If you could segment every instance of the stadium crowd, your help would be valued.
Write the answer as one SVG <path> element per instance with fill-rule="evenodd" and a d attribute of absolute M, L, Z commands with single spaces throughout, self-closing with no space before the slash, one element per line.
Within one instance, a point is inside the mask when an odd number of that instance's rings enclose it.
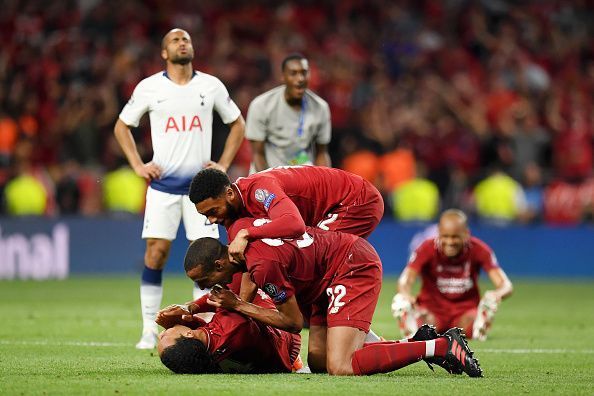
<path fill-rule="evenodd" d="M 576 224 L 594 221 L 594 29 L 594 6 L 588 1 L 529 2 L 436 0 L 394 2 L 387 0 L 301 1 L 178 1 L 174 7 L 159 1 L 72 0 L 53 2 L 8 0 L 0 14 L 0 149 L 0 214 L 97 215 L 107 211 L 141 213 L 144 200 L 144 186 L 128 168 L 113 135 L 113 124 L 134 87 L 141 79 L 164 68 L 156 46 L 171 26 L 185 29 L 192 35 L 197 53 L 194 67 L 221 78 L 244 115 L 252 98 L 279 83 L 281 61 L 289 52 L 302 51 L 311 61 L 310 87 L 328 101 L 331 109 L 333 134 L 330 152 L 334 166 L 365 176 L 381 190 L 392 214 L 401 220 L 434 220 L 441 208 L 458 207 L 480 218 L 501 223 L 543 221 L 553 224 Z M 230 173 L 234 177 L 247 174 L 251 157 L 249 145 L 245 142 Z M 147 120 L 135 131 L 141 155 L 151 158 L 150 134 Z M 226 131 L 217 123 L 215 131 Z"/>

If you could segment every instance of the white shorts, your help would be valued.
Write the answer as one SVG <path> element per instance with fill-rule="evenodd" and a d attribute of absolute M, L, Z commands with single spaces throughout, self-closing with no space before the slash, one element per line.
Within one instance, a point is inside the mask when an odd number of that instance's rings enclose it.
<path fill-rule="evenodd" d="M 146 195 L 146 204 L 142 236 L 143 239 L 152 238 L 158 239 L 175 240 L 181 219 L 183 219 L 187 239 L 192 241 L 202 237 L 208 237 L 219 238 L 218 225 L 206 225 L 206 217 L 202 215 L 196 210 L 195 206 L 189 199 L 188 195 L 179 195 L 162 192 L 148 187 Z"/>

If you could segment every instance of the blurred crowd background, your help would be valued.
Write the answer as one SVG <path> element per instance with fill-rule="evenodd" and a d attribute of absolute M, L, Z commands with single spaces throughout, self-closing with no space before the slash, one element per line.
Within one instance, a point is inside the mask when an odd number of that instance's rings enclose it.
<path fill-rule="evenodd" d="M 562 224 L 594 223 L 594 209 L 594 3 L 587 1 L 418 0 L 414 1 L 368 0 L 233 1 L 229 0 L 130 1 L 102 0 L 27 1 L 3 0 L 0 23 L 0 213 L 7 215 L 96 215 L 143 212 L 145 184 L 128 168 L 113 135 L 114 122 L 138 81 L 164 68 L 159 54 L 161 37 L 174 26 L 190 32 L 196 51 L 195 68 L 217 76 L 225 83 L 244 116 L 252 98 L 280 83 L 280 62 L 289 52 L 301 52 L 311 59 L 311 88 L 330 103 L 334 135 L 330 148 L 333 165 L 358 174 L 374 182 L 384 195 L 389 216 L 408 221 L 432 221 L 443 208 L 459 207 L 481 221 Z M 151 159 L 150 131 L 147 118 L 134 133 L 144 159 Z M 230 172 L 234 177 L 248 174 L 251 152 L 245 142 Z M 225 126 L 216 123 L 214 158 L 225 137 Z"/>

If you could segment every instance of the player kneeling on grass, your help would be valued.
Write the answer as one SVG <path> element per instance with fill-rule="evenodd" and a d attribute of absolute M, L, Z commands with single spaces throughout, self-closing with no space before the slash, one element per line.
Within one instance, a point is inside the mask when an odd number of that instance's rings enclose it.
<path fill-rule="evenodd" d="M 473 339 L 485 340 L 500 301 L 510 295 L 513 289 L 512 284 L 499 265 L 493 252 L 484 242 L 470 235 L 465 214 L 458 210 L 452 209 L 444 212 L 440 218 L 437 237 L 427 239 L 412 253 L 408 263 L 398 281 L 398 293 L 394 297 L 392 304 L 392 313 L 399 323 L 401 331 L 405 337 L 413 334 L 422 323 L 434 324 L 439 332 L 452 327 L 462 327 Z M 481 268 L 485 271 L 497 289 L 486 292 L 481 300 L 478 285 L 478 278 Z M 416 298 L 412 296 L 411 289 L 420 273 L 422 280 L 421 291 Z"/>
<path fill-rule="evenodd" d="M 293 371 L 303 367 L 299 355 L 301 341 L 300 336 L 265 325 L 251 318 L 223 309 L 217 309 L 214 314 L 205 311 L 214 311 L 214 307 L 206 303 L 207 295 L 189 304 L 171 306 L 159 311 L 156 322 L 166 329 L 158 337 L 158 352 L 163 364 L 175 373 L 186 374 L 229 373 L 280 373 Z M 253 303 L 263 309 L 275 309 L 274 305 L 268 296 L 261 292 L 253 298 Z M 240 273 L 231 286 L 238 291 L 241 280 Z"/>
<path fill-rule="evenodd" d="M 393 371 L 423 359 L 437 358 L 447 362 L 454 369 L 474 377 L 481 376 L 482 372 L 460 329 L 450 329 L 441 336 L 433 333 L 422 341 L 364 343 L 377 302 L 381 286 L 382 266 L 377 253 L 367 241 L 357 236 L 307 227 L 301 238 L 292 240 L 268 239 L 251 241 L 245 251 L 245 262 L 238 263 L 230 261 L 227 247 L 214 238 L 201 238 L 189 245 L 184 264 L 186 274 L 202 288 L 212 287 L 216 284 L 225 285 L 231 283 L 234 273 L 247 272 L 252 282 L 271 297 L 277 310 L 266 309 L 243 300 L 230 290 L 219 288 L 212 289 L 208 302 L 216 306 L 245 315 L 261 323 L 294 333 L 300 333 L 304 320 L 303 313 L 307 313 L 310 325 L 308 352 L 308 364 L 312 372 L 327 372 L 332 375 L 363 375 Z M 267 220 L 244 218 L 236 221 L 229 229 L 229 239 L 233 239 L 238 230 L 265 224 Z"/>

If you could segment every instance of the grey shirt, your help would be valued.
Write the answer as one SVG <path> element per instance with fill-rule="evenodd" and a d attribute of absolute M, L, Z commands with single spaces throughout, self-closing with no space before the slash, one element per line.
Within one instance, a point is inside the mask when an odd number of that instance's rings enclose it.
<path fill-rule="evenodd" d="M 289 106 L 284 97 L 285 86 L 281 85 L 260 95 L 253 100 L 248 109 L 246 125 L 246 136 L 249 140 L 265 142 L 265 156 L 269 167 L 288 165 L 312 164 L 314 159 L 314 144 L 328 144 L 331 139 L 331 121 L 329 107 L 326 101 L 321 98 L 310 90 L 306 90 L 304 104 L 300 110 L 296 110 Z M 250 173 L 255 171 L 254 163 L 252 162 Z M 301 134 L 298 133 L 302 124 Z"/>

